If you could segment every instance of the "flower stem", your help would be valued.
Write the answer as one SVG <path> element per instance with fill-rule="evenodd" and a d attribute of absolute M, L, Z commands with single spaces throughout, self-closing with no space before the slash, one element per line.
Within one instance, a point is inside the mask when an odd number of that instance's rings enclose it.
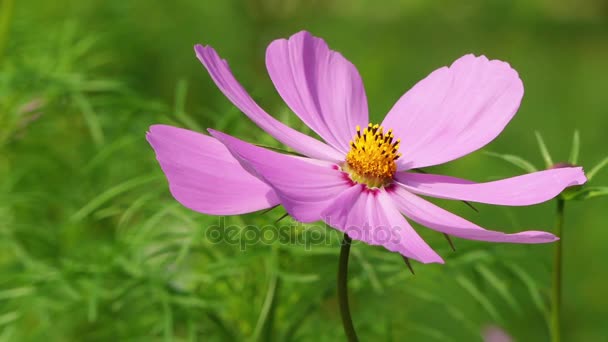
<path fill-rule="evenodd" d="M 343 239 L 340 252 L 337 283 L 338 297 L 341 316 L 344 330 L 348 341 L 351 342 L 357 342 L 358 338 L 353 325 L 349 307 L 348 296 L 347 278 L 348 272 L 348 263 L 352 239 L 345 232 Z"/>
<path fill-rule="evenodd" d="M 556 242 L 553 269 L 553 278 L 551 302 L 552 305 L 551 310 L 551 342 L 560 342 L 561 338 L 560 324 L 561 320 L 561 301 L 562 279 L 562 251 L 563 235 L 564 213 L 564 209 L 565 203 L 563 199 L 559 198 L 557 200 L 556 222 L 555 233 L 560 239 Z"/>

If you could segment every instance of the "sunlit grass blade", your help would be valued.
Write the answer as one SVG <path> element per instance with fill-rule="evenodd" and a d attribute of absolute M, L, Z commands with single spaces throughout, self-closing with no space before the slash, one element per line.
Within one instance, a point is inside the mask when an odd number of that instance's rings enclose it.
<path fill-rule="evenodd" d="M 511 272 L 526 288 L 533 304 L 542 315 L 548 328 L 550 329 L 550 323 L 549 308 L 546 303 L 541 294 L 540 286 L 536 282 L 534 278 L 529 273 L 519 266 L 513 263 L 510 263 L 505 265 Z"/>
<path fill-rule="evenodd" d="M 368 260 L 364 256 L 359 249 L 353 249 L 352 251 L 353 255 L 357 258 L 369 280 L 372 286 L 373 290 L 377 293 L 383 293 L 383 287 L 373 267 Z"/>
<path fill-rule="evenodd" d="M 503 320 L 496 307 L 488 297 L 469 279 L 465 276 L 461 274 L 461 275 L 456 276 L 456 282 L 465 290 L 491 315 L 494 320 L 498 322 L 502 322 Z"/>
<path fill-rule="evenodd" d="M 71 221 L 77 221 L 81 220 L 102 205 L 113 198 L 125 192 L 137 187 L 154 181 L 159 179 L 158 174 L 153 176 L 143 176 L 134 178 L 119 184 L 109 189 L 91 200 L 83 207 L 71 216 Z"/>
<path fill-rule="evenodd" d="M 429 326 L 421 324 L 413 324 L 408 326 L 408 328 L 420 334 L 428 337 L 434 340 L 439 341 L 454 341 L 454 339 L 446 334 L 437 329 L 435 326 Z"/>
<path fill-rule="evenodd" d="M 475 249 L 470 251 L 457 253 L 455 257 L 451 259 L 450 265 L 454 267 L 458 267 L 470 264 L 473 264 L 481 262 L 491 262 L 494 258 L 493 254 L 485 250 Z"/>
<path fill-rule="evenodd" d="M 73 99 L 76 105 L 80 110 L 94 142 L 97 146 L 101 146 L 104 142 L 104 134 L 100 123 L 96 113 L 90 103 L 85 97 L 82 93 L 77 93 L 73 95 Z"/>
<path fill-rule="evenodd" d="M 463 323 L 471 333 L 476 334 L 478 333 L 478 328 L 476 324 L 467 316 L 466 312 L 450 303 L 440 296 L 441 294 L 414 287 L 415 288 L 408 288 L 407 292 L 412 294 L 415 297 L 424 301 L 437 305 L 446 310 L 446 313 L 457 321 Z"/>
<path fill-rule="evenodd" d="M 588 172 L 586 174 L 588 181 L 591 181 L 592 177 L 593 179 L 595 175 L 605 167 L 608 166 L 608 157 L 607 157 L 601 161 Z"/>
<path fill-rule="evenodd" d="M 569 162 L 573 165 L 577 165 L 580 151 L 580 134 L 578 130 L 574 130 L 572 145 L 569 158 Z"/>
<path fill-rule="evenodd" d="M 608 194 L 608 186 L 593 186 L 589 187 L 583 188 L 579 191 L 575 192 L 571 195 L 566 194 L 564 198 L 567 199 L 580 200 L 584 200 L 596 197 L 607 196 Z"/>
<path fill-rule="evenodd" d="M 174 101 L 174 108 L 173 108 L 175 117 L 179 120 L 188 128 L 192 130 L 199 131 L 203 131 L 202 127 L 191 117 L 187 114 L 186 109 L 186 103 L 188 88 L 188 82 L 184 79 L 180 79 L 177 83 L 175 90 Z"/>
<path fill-rule="evenodd" d="M 292 318 L 281 338 L 279 341 L 292 341 L 305 322 L 322 304 L 322 302 L 334 295 L 335 291 L 335 285 L 330 281 L 330 285 L 317 291 L 318 295 L 311 298 L 306 298 L 296 307 L 302 310 L 297 310 L 295 314 L 291 314 Z"/>
<path fill-rule="evenodd" d="M 19 319 L 21 315 L 16 311 L 14 311 L 1 315 L 0 316 L 0 327 L 1 327 Z"/>
<path fill-rule="evenodd" d="M 13 299 L 15 298 L 27 296 L 33 294 L 35 290 L 35 288 L 30 286 L 24 286 L 26 287 L 22 287 L 4 290 L 0 291 L 0 300 L 4 300 Z"/>
<path fill-rule="evenodd" d="M 82 93 L 93 93 L 114 91 L 118 92 L 123 90 L 123 85 L 119 82 L 114 80 L 108 79 L 94 79 L 90 80 L 84 81 L 78 85 L 79 89 Z"/>
<path fill-rule="evenodd" d="M 278 298 L 279 280 L 276 256 L 274 255 L 269 262 L 269 278 L 265 297 L 251 340 L 254 341 L 259 341 L 263 335 L 263 340 L 268 341 L 272 335 L 272 329 L 274 321 L 274 316 L 276 309 Z M 278 253 L 278 250 L 274 250 L 274 254 Z"/>
<path fill-rule="evenodd" d="M 163 319 L 163 333 L 164 341 L 168 342 L 173 341 L 173 311 L 170 303 L 167 296 L 163 295 L 162 299 Z"/>
<path fill-rule="evenodd" d="M 287 271 L 279 271 L 279 275 L 282 280 L 287 283 L 295 283 L 308 284 L 320 281 L 321 280 L 319 275 L 314 273 L 304 274 L 285 272 Z"/>
<path fill-rule="evenodd" d="M 488 151 L 484 151 L 484 155 L 485 154 L 492 157 L 498 158 L 511 164 L 529 173 L 538 171 L 533 164 L 518 156 L 507 154 L 501 154 L 493 152 Z"/>
<path fill-rule="evenodd" d="M 137 211 L 143 207 L 151 200 L 156 197 L 159 197 L 160 193 L 166 191 L 165 189 L 161 189 L 156 191 L 152 191 L 145 193 L 136 199 L 132 201 L 130 205 L 125 209 L 123 209 L 122 215 L 121 215 L 117 224 L 117 227 L 123 227 L 126 223 L 130 221 Z"/>
<path fill-rule="evenodd" d="M 554 165 L 553 161 L 547 147 L 541 134 L 537 131 L 535 131 L 535 134 L 536 138 L 542 157 L 545 162 L 546 169 L 547 168 L 549 168 Z"/>
<path fill-rule="evenodd" d="M 132 136 L 128 136 L 111 142 L 112 143 L 107 144 L 84 166 L 82 170 L 85 172 L 90 172 L 96 168 L 103 166 L 105 162 L 106 162 L 113 157 L 115 153 L 121 150 L 128 148 L 138 139 Z"/>
<path fill-rule="evenodd" d="M 12 326 L 5 327 L 0 334 L 0 342 L 10 342 L 15 341 L 14 334 L 15 336 L 16 325 L 10 325 Z"/>
<path fill-rule="evenodd" d="M 490 268 L 483 264 L 479 264 L 476 268 L 476 270 L 484 280 L 488 284 L 508 303 L 513 310 L 520 314 L 522 313 L 521 307 L 517 302 L 515 298 L 509 289 L 505 281 L 501 280 Z"/>

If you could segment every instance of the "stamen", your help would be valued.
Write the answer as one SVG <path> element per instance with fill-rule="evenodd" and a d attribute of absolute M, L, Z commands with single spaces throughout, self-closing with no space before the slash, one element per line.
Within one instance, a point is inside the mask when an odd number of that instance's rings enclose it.
<path fill-rule="evenodd" d="M 351 149 L 348 153 L 346 159 L 343 169 L 349 173 L 351 179 L 356 182 L 365 184 L 369 187 L 374 188 L 381 187 L 390 184 L 396 171 L 396 165 L 395 161 L 402 155 L 397 152 L 400 143 L 400 139 L 394 140 L 393 130 L 390 129 L 384 134 L 384 128 L 378 124 L 371 124 L 371 122 L 362 132 L 360 126 L 356 126 L 356 135 L 350 143 Z"/>

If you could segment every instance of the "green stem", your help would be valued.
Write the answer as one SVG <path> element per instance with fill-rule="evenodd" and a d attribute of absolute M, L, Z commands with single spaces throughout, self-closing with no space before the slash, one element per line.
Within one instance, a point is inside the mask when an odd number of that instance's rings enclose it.
<path fill-rule="evenodd" d="M 551 302 L 551 342 L 560 342 L 561 338 L 560 324 L 561 320 L 561 301 L 562 279 L 562 250 L 563 236 L 564 214 L 564 209 L 565 203 L 563 199 L 558 198 L 557 203 L 556 220 L 555 235 L 561 239 L 556 242 L 554 258 L 553 283 Z"/>
<path fill-rule="evenodd" d="M 280 281 L 279 277 L 277 252 L 275 249 L 270 265 L 270 276 L 266 296 L 256 325 L 252 337 L 251 341 L 266 341 L 271 340 L 275 314 L 278 298 L 278 293 Z"/>
<path fill-rule="evenodd" d="M 340 252 L 337 282 L 338 299 L 343 326 L 348 342 L 357 342 L 358 338 L 353 325 L 348 300 L 348 289 L 347 285 L 348 279 L 348 263 L 352 239 L 345 233 L 343 239 Z"/>

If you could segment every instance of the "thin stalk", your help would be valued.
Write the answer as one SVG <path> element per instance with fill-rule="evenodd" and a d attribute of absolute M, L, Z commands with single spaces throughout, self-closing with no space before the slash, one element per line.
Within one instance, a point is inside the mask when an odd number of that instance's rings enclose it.
<path fill-rule="evenodd" d="M 251 341 L 267 341 L 271 339 L 272 332 L 274 321 L 274 316 L 276 312 L 276 308 L 278 299 L 278 293 L 280 281 L 277 262 L 278 262 L 276 255 L 273 256 L 270 267 L 270 277 L 265 299 L 252 336 Z"/>
<path fill-rule="evenodd" d="M 348 288 L 347 284 L 348 280 L 348 263 L 352 239 L 345 232 L 343 239 L 340 252 L 339 261 L 337 283 L 337 288 L 340 311 L 344 330 L 348 341 L 351 342 L 357 342 L 358 338 L 352 322 L 348 299 Z"/>
<path fill-rule="evenodd" d="M 557 201 L 556 220 L 555 235 L 561 239 L 556 242 L 554 258 L 551 304 L 551 342 L 561 342 L 561 303 L 562 281 L 562 250 L 563 236 L 564 214 L 565 201 L 559 197 Z"/>

